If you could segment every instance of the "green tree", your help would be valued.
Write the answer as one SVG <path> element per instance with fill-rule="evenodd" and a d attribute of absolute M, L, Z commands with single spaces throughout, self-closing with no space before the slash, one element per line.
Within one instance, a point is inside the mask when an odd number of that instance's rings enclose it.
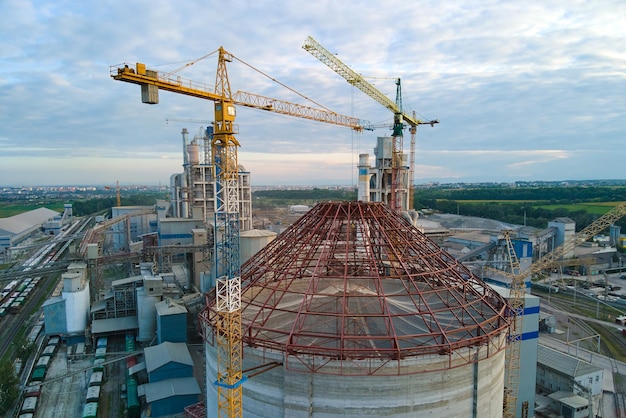
<path fill-rule="evenodd" d="M 15 357 L 20 359 L 24 362 L 34 353 L 35 349 L 35 343 L 28 341 L 25 335 L 22 335 L 13 342 Z"/>
<path fill-rule="evenodd" d="M 19 382 L 14 370 L 13 363 L 9 360 L 5 359 L 0 362 L 0 415 L 4 416 L 5 413 L 13 406 L 19 395 Z"/>

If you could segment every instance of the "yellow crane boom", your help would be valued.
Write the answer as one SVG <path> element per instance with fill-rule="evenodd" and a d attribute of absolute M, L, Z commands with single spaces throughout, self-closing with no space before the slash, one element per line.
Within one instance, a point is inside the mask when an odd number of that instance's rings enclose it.
<path fill-rule="evenodd" d="M 199 83 L 179 77 L 170 78 L 169 73 L 163 74 L 145 69 L 145 64 L 137 63 L 134 67 L 128 64 L 124 64 L 120 67 L 116 66 L 111 67 L 111 77 L 116 80 L 128 82 L 142 86 L 142 102 L 149 104 L 159 104 L 158 90 L 163 90 L 214 101 L 219 101 L 225 98 L 220 94 L 215 93 L 211 86 L 203 83 Z M 373 129 L 372 124 L 368 121 L 322 109 L 294 103 L 243 91 L 238 91 L 230 97 L 230 102 L 235 105 L 264 110 L 277 113 L 347 127 L 356 131 L 369 130 Z M 146 86 L 155 86 L 152 89 Z"/>

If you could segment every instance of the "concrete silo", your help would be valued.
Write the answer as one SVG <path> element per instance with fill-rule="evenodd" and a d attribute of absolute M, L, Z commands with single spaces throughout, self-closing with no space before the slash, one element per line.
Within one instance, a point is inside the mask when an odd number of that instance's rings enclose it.
<path fill-rule="evenodd" d="M 449 417 L 502 417 L 506 337 L 509 325 L 504 299 L 428 238 L 382 203 L 346 202 L 327 202 L 316 206 L 242 266 L 241 307 L 244 369 L 249 378 L 243 385 L 243 417 L 395 417 L 418 416 Z M 217 391 L 215 381 L 218 354 L 214 342 L 215 300 L 209 302 L 201 316 L 206 329 L 207 399 L 207 416 L 217 416 Z"/>

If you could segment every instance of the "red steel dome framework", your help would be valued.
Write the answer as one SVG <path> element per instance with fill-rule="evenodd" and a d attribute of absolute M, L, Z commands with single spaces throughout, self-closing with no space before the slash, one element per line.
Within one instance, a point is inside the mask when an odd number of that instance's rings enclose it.
<path fill-rule="evenodd" d="M 404 374 L 404 369 L 398 360 L 433 356 L 439 360 L 424 367 L 424 372 L 455 367 L 477 361 L 476 348 L 483 348 L 481 356 L 491 356 L 505 349 L 506 334 L 510 325 L 504 299 L 431 240 L 383 203 L 349 202 L 321 202 L 242 266 L 241 312 L 243 345 L 284 352 L 286 367 L 295 359 L 298 370 L 304 365 L 308 370 L 333 374 L 390 374 L 390 362 L 399 363 L 394 374 Z M 210 330 L 215 328 L 216 315 L 215 300 L 209 299 L 201 317 Z"/>

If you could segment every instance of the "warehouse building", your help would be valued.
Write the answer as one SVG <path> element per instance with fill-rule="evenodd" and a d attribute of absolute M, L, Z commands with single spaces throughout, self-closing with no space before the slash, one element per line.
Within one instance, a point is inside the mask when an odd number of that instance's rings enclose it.
<path fill-rule="evenodd" d="M 0 218 L 0 255 L 6 256 L 9 249 L 16 246 L 22 242 L 35 232 L 41 229 L 46 222 L 59 216 L 58 212 L 45 208 L 39 208 L 34 210 L 16 215 L 6 218 Z"/>

